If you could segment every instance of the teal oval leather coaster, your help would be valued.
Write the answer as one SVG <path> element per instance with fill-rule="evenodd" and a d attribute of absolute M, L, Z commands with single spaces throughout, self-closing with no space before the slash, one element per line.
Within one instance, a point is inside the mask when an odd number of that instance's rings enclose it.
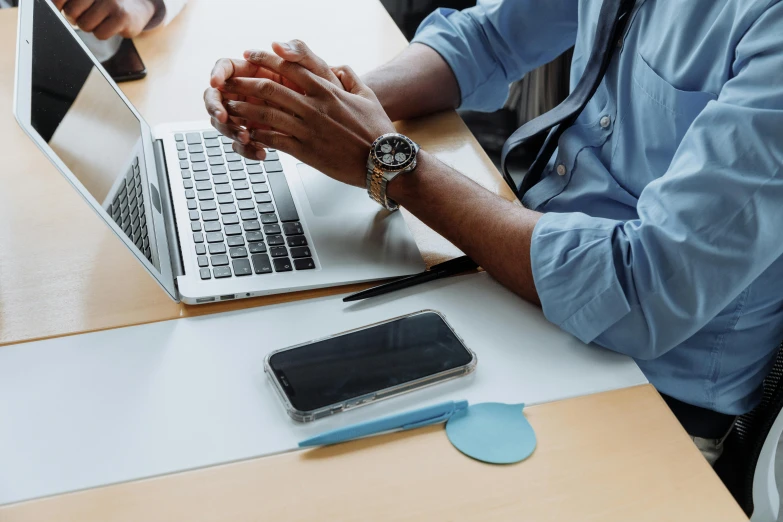
<path fill-rule="evenodd" d="M 519 462 L 530 456 L 536 447 L 536 437 L 532 427 L 523 414 L 524 404 L 481 403 L 470 405 L 465 415 L 452 417 L 446 424 L 447 435 L 452 444 L 465 455 L 484 462 L 496 464 L 507 464 Z"/>

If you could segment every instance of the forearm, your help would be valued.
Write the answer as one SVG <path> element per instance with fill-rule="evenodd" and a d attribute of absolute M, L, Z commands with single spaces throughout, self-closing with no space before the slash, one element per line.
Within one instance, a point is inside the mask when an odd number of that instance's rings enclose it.
<path fill-rule="evenodd" d="M 541 214 L 512 203 L 490 192 L 422 150 L 419 154 L 419 164 L 413 173 L 399 176 L 388 185 L 389 196 L 468 255 L 501 283 L 528 301 L 539 305 L 539 300 L 533 279 L 530 255 L 531 240 L 535 226 Z"/>
<path fill-rule="evenodd" d="M 392 121 L 404 120 L 458 107 L 460 102 L 459 85 L 450 67 L 436 51 L 426 45 L 414 43 L 393 60 L 364 76 L 363 80 L 374 92 Z"/>

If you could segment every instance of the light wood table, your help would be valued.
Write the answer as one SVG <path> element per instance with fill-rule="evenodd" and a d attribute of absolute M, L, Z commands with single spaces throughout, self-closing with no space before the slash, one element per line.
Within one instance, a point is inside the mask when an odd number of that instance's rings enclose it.
<path fill-rule="evenodd" d="M 643 386 L 537 406 L 525 410 L 539 437 L 538 449 L 526 463 L 510 466 L 487 466 L 463 457 L 446 442 L 443 427 L 434 427 L 326 448 L 258 459 L 89 490 L 0 508 L 1 522 L 68 521 L 379 520 L 467 520 L 734 521 L 747 520 L 651 386 Z M 0 119 L 0 138 L 6 158 L 0 169 L 0 345 L 346 291 L 345 288 L 191 308 L 172 303 L 25 136 L 8 113 Z M 190 5 L 171 26 L 136 40 L 150 72 L 150 78 L 122 87 L 151 124 L 204 118 L 201 97 L 211 65 L 221 56 L 239 56 L 246 47 L 266 47 L 273 40 L 301 37 L 331 63 L 349 63 L 361 73 L 395 56 L 407 43 L 376 0 L 190 0 Z M 491 163 L 455 113 L 401 124 L 400 129 L 445 161 L 494 191 L 512 197 Z M 0 107 L 11 107 L 15 10 L 0 10 Z M 455 248 L 412 218 L 410 225 L 428 264 L 456 255 Z"/>

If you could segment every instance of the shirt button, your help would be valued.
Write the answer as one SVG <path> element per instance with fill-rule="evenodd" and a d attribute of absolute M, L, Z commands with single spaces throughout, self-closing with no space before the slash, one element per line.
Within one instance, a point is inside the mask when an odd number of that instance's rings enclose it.
<path fill-rule="evenodd" d="M 556 170 L 558 175 L 563 176 L 567 173 L 567 169 L 565 165 L 563 164 L 559 164 Z"/>
<path fill-rule="evenodd" d="M 600 120 L 600 126 L 605 129 L 609 127 L 611 124 L 611 118 L 608 116 L 603 116 Z"/>

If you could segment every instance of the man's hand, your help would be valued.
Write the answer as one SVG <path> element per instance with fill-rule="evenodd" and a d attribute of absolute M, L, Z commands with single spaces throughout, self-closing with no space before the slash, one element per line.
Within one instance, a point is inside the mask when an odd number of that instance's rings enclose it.
<path fill-rule="evenodd" d="M 330 68 L 301 42 L 295 41 L 288 44 L 275 44 L 275 53 L 263 51 L 246 51 L 244 60 L 220 60 L 212 73 L 211 86 L 205 93 L 205 103 L 214 127 L 223 134 L 235 139 L 234 150 L 247 158 L 262 159 L 266 156 L 263 147 L 272 147 L 288 153 L 339 181 L 360 187 L 365 186 L 367 160 L 372 142 L 381 135 L 396 130 L 373 93 L 348 66 Z"/>
<path fill-rule="evenodd" d="M 119 34 L 126 38 L 133 38 L 142 32 L 152 19 L 156 11 L 156 6 L 152 0 L 53 0 L 54 5 L 63 11 L 67 17 L 74 21 L 81 30 L 92 33 L 99 39 L 104 40 Z"/>

